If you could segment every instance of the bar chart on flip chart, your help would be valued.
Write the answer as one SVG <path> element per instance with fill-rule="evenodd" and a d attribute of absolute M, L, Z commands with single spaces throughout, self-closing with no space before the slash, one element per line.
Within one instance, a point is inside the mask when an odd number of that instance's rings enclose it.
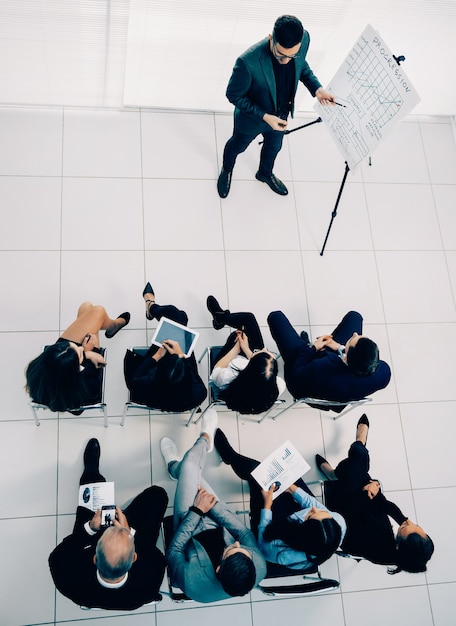
<path fill-rule="evenodd" d="M 334 77 L 327 87 L 341 106 L 326 106 L 316 103 L 315 108 L 333 137 L 350 169 L 354 170 L 366 157 L 370 156 L 375 149 L 393 129 L 399 121 L 413 109 L 420 100 L 416 91 L 378 32 L 368 24 Z"/>

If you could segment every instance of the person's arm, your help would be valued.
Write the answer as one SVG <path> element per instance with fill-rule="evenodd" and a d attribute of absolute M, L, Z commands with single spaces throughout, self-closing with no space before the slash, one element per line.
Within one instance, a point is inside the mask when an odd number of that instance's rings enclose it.
<path fill-rule="evenodd" d="M 245 546 L 256 548 L 256 543 L 255 538 L 251 530 L 246 527 L 245 525 L 225 504 L 218 501 L 209 512 L 207 515 L 219 525 L 223 527 L 234 537 L 235 541 L 238 541 Z"/>
<path fill-rule="evenodd" d="M 384 509 L 387 515 L 396 521 L 400 525 L 408 519 L 408 517 L 404 515 L 397 505 L 384 498 Z M 383 495 L 382 493 L 377 495 Z"/>
<path fill-rule="evenodd" d="M 215 505 L 216 499 L 214 495 L 209 493 L 204 489 L 199 488 L 192 507 L 189 510 L 173 536 L 166 552 L 166 558 L 174 579 L 178 586 L 184 589 L 185 573 L 187 567 L 190 560 L 198 558 L 196 553 L 189 556 L 186 551 L 187 544 L 191 539 L 199 523 L 202 516 L 209 513 Z"/>
<path fill-rule="evenodd" d="M 266 111 L 253 102 L 247 95 L 252 85 L 252 75 L 248 66 L 241 56 L 236 61 L 226 91 L 226 96 L 230 103 L 246 114 L 258 118 L 258 121 L 263 120 Z"/>

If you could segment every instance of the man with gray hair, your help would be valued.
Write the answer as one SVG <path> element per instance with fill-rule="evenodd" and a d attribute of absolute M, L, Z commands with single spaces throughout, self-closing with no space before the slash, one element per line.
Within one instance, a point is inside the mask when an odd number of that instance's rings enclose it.
<path fill-rule="evenodd" d="M 134 610 L 147 603 L 160 600 L 161 596 L 159 592 L 165 569 L 164 555 L 156 546 L 161 523 L 168 503 L 168 496 L 161 487 L 151 486 L 138 495 L 124 511 L 117 507 L 111 526 L 103 526 L 100 508 L 94 513 L 89 509 L 78 505 L 73 532 L 56 547 L 49 557 L 51 575 L 58 590 L 75 603 L 86 607 L 119 610 Z M 97 439 L 90 439 L 84 453 L 84 470 L 79 485 L 106 481 L 99 471 L 100 446 Z"/>

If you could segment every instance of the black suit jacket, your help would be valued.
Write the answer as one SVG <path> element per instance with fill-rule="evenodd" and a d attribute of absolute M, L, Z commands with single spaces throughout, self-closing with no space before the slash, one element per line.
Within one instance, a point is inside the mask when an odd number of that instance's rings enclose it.
<path fill-rule="evenodd" d="M 78 605 L 115 610 L 134 610 L 149 602 L 161 599 L 159 591 L 164 575 L 165 567 L 165 557 L 154 544 L 155 539 L 149 541 L 147 536 L 137 530 L 135 537 L 136 560 L 129 571 L 127 580 L 122 587 L 115 589 L 105 588 L 98 582 L 95 565 L 93 561 L 97 542 L 102 534 L 102 530 L 91 537 L 85 530 L 83 524 L 92 518 L 93 513 L 78 506 L 77 524 L 72 534 L 67 537 L 54 549 L 49 558 L 49 565 L 55 585 L 60 592 Z"/>
<path fill-rule="evenodd" d="M 193 354 L 188 358 L 180 358 L 175 355 L 167 354 L 157 362 L 151 358 L 151 353 L 157 350 L 154 345 L 144 358 L 128 349 L 124 359 L 124 373 L 127 386 L 130 390 L 132 401 L 165 411 L 172 411 L 179 412 L 195 408 L 203 402 L 207 395 L 207 390 L 197 371 L 196 359 Z"/>
<path fill-rule="evenodd" d="M 277 114 L 276 84 L 273 67 L 273 61 L 269 44 L 269 37 L 252 46 L 237 59 L 227 88 L 226 95 L 229 101 L 235 105 L 235 116 L 236 126 L 239 131 L 249 133 L 270 131 L 271 127 L 262 119 L 265 113 Z M 306 56 L 310 42 L 310 35 L 305 30 L 298 56 L 294 61 L 295 67 L 295 82 L 293 95 L 295 95 L 299 80 L 304 84 L 313 96 L 321 84 L 313 73 L 306 60 Z M 294 96 L 291 110 L 292 116 L 294 111 Z"/>

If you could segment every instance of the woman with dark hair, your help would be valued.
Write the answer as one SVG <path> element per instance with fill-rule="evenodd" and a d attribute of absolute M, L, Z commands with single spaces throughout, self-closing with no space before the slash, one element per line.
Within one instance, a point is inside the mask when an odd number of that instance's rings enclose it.
<path fill-rule="evenodd" d="M 143 357 L 128 350 L 124 360 L 124 371 L 126 383 L 131 392 L 132 401 L 165 411 L 181 412 L 195 408 L 203 402 L 207 394 L 206 388 L 198 373 L 196 360 L 193 353 L 186 359 L 182 348 L 176 340 L 166 340 L 161 347 L 152 345 Z M 148 281 L 143 292 L 146 308 L 146 316 L 148 320 L 159 319 L 165 317 L 185 326 L 189 323 L 187 314 L 173 305 L 156 305 L 154 290 Z"/>
<path fill-rule="evenodd" d="M 333 507 L 343 515 L 347 522 L 347 532 L 342 545 L 343 550 L 353 555 L 361 556 L 375 563 L 397 566 L 389 569 L 387 573 L 394 574 L 403 571 L 414 573 L 426 571 L 426 564 L 434 552 L 433 542 L 423 529 L 405 516 L 395 504 L 387 500 L 381 490 L 380 482 L 369 475 L 370 458 L 366 445 L 369 426 L 369 420 L 365 414 L 357 421 L 356 440 L 350 447 L 347 458 L 341 461 L 334 470 L 321 455 L 316 455 L 317 466 L 331 480 L 338 480 L 338 489 Z M 389 517 L 400 525 L 395 538 Z"/>
<path fill-rule="evenodd" d="M 230 334 L 213 367 L 210 378 L 210 382 L 219 392 L 218 397 L 226 402 L 227 407 L 242 414 L 259 414 L 271 408 L 276 400 L 285 390 L 285 382 L 277 375 L 278 369 L 276 355 L 265 348 L 260 329 L 254 315 L 246 312 L 232 313 L 228 310 L 222 310 L 217 300 L 211 294 L 207 299 L 207 307 L 213 318 L 213 327 L 218 331 L 227 325 L 237 329 Z"/>
<path fill-rule="evenodd" d="M 118 331 L 129 323 L 130 315 L 127 311 L 113 320 L 109 317 L 104 307 L 87 302 L 83 302 L 78 309 L 77 318 L 62 334 L 55 344 L 47 346 L 42 353 L 28 364 L 26 371 L 26 389 L 33 401 L 46 405 L 51 411 L 62 411 L 74 409 L 100 401 L 100 388 L 101 372 L 99 368 L 106 364 L 100 350 L 99 331 L 104 329 L 106 338 L 113 338 Z"/>
<path fill-rule="evenodd" d="M 314 497 L 301 478 L 273 501 L 274 484 L 269 491 L 261 490 L 256 480 L 252 478 L 251 472 L 259 465 L 259 461 L 241 455 L 232 448 L 223 432 L 217 428 L 214 440 L 215 447 L 224 462 L 232 466 L 235 473 L 241 478 L 248 481 L 250 490 L 250 507 L 251 529 L 257 538 L 259 547 L 267 561 L 305 572 L 326 561 L 336 550 L 344 537 L 346 526 L 343 518 L 340 514 L 331 512 Z"/>

